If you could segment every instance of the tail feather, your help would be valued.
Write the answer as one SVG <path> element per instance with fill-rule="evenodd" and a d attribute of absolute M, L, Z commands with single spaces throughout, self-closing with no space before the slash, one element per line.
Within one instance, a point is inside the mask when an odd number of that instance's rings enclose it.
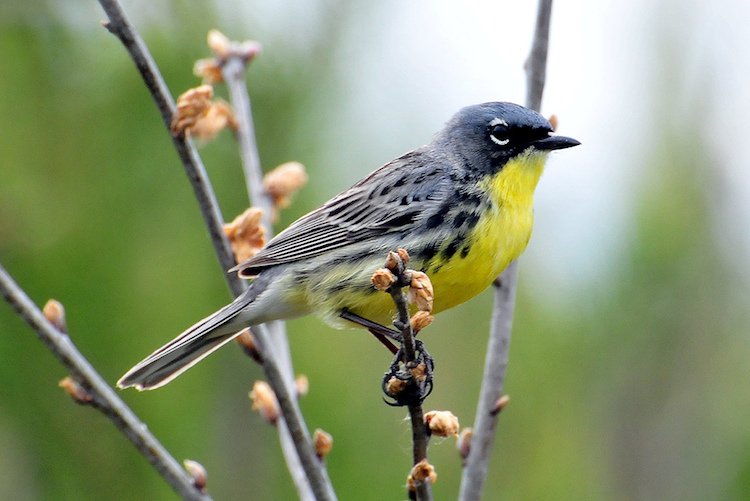
<path fill-rule="evenodd" d="M 134 387 L 139 390 L 155 389 L 168 383 L 207 356 L 236 337 L 244 326 L 235 317 L 257 297 L 252 287 L 233 302 L 190 327 L 176 338 L 157 350 L 131 369 L 116 383 L 119 388 Z"/>

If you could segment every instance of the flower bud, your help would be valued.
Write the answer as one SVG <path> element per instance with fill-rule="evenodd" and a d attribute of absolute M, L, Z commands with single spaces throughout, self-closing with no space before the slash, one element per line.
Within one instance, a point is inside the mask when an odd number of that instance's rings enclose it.
<path fill-rule="evenodd" d="M 434 319 L 434 318 L 429 312 L 425 311 L 417 311 L 410 319 L 412 330 L 415 334 L 420 332 L 423 329 L 430 325 Z"/>
<path fill-rule="evenodd" d="M 53 299 L 49 299 L 43 308 L 43 314 L 47 320 L 51 323 L 60 331 L 67 334 L 67 327 L 66 323 L 65 310 L 63 306 L 59 301 Z"/>
<path fill-rule="evenodd" d="M 408 293 L 408 298 L 409 302 L 415 304 L 420 311 L 432 312 L 434 297 L 434 293 L 432 284 L 429 278 L 424 272 L 418 271 L 412 271 L 411 281 Z"/>
<path fill-rule="evenodd" d="M 388 290 L 396 281 L 396 277 L 394 275 L 388 268 L 382 268 L 375 271 L 371 278 L 371 281 L 373 285 L 377 290 L 384 291 Z"/>
<path fill-rule="evenodd" d="M 262 417 L 271 424 L 275 425 L 280 415 L 280 409 L 275 394 L 268 383 L 261 381 L 256 381 L 253 386 L 253 390 L 248 394 L 252 402 L 252 409 L 259 411 Z"/>
<path fill-rule="evenodd" d="M 428 463 L 426 459 L 424 459 L 415 464 L 407 478 L 407 489 L 411 492 L 415 492 L 418 484 L 428 481 L 433 485 L 437 480 L 437 474 L 434 467 Z"/>
<path fill-rule="evenodd" d="M 430 411 L 424 414 L 424 421 L 430 431 L 433 435 L 442 437 L 455 436 L 458 434 L 459 426 L 459 422 L 457 417 L 449 411 Z"/>
<path fill-rule="evenodd" d="M 333 439 L 331 435 L 319 428 L 314 431 L 313 436 L 313 442 L 316 454 L 320 459 L 323 459 L 331 452 L 333 444 Z"/>
<path fill-rule="evenodd" d="M 93 400 L 92 395 L 76 381 L 70 376 L 68 376 L 59 381 L 58 386 L 64 390 L 76 403 L 84 405 L 90 404 Z"/>
<path fill-rule="evenodd" d="M 193 480 L 193 485 L 201 492 L 205 492 L 207 481 L 207 472 L 204 466 L 196 461 L 188 459 L 183 461 L 184 468 Z"/>

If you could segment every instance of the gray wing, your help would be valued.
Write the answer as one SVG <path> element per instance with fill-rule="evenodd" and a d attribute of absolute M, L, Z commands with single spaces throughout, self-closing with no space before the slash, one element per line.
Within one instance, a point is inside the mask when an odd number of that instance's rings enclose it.
<path fill-rule="evenodd" d="M 395 233 L 414 228 L 415 224 L 439 210 L 449 191 L 450 181 L 445 160 L 437 158 L 421 149 L 410 152 L 378 169 L 348 190 L 338 195 L 319 208 L 302 217 L 274 238 L 255 256 L 231 269 L 244 277 L 254 276 L 264 269 L 276 265 L 309 259 L 335 249 L 391 233 Z"/>

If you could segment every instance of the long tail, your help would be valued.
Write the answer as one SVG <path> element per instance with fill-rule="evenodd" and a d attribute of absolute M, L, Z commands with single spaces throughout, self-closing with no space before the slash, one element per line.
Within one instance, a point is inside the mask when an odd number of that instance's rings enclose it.
<path fill-rule="evenodd" d="M 247 326 L 245 322 L 238 321 L 237 316 L 251 303 L 255 300 L 264 287 L 256 281 L 252 286 L 231 303 L 195 324 L 132 368 L 116 383 L 119 388 L 134 387 L 139 390 L 150 390 L 165 385 L 213 352 L 236 337 L 242 329 Z"/>

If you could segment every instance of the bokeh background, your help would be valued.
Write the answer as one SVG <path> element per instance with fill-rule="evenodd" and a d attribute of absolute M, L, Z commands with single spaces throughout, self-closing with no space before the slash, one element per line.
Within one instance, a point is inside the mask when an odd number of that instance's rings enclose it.
<path fill-rule="evenodd" d="M 544 114 L 558 114 L 560 132 L 581 139 L 583 146 L 553 156 L 538 191 L 535 234 L 521 264 L 521 283 L 507 382 L 512 403 L 502 416 L 486 491 L 486 499 L 746 499 L 750 494 L 750 155 L 747 143 L 750 98 L 749 3 L 742 1 L 577 1 L 555 3 Z M 40 305 L 52 296 L 65 304 L 73 341 L 112 383 L 133 363 L 229 298 L 189 185 L 151 99 L 120 43 L 98 25 L 104 14 L 93 0 L 72 2 L 32 1 L 0 3 L 0 261 Z M 360 1 L 124 1 L 175 95 L 198 82 L 191 72 L 193 61 L 208 54 L 204 35 L 216 27 L 236 39 L 257 38 L 265 48 L 248 73 L 261 156 L 266 169 L 291 159 L 305 163 L 312 178 L 278 225 L 282 227 L 388 160 L 426 141 L 460 106 L 490 100 L 524 101 L 523 64 L 530 42 L 536 2 Z M 174 499 L 172 491 L 99 412 L 73 404 L 56 385 L 66 373 L 6 304 L 0 309 L 0 499 Z M 409 430 L 404 411 L 382 404 L 378 382 L 390 359 L 383 349 L 360 331 L 334 331 L 312 318 L 288 323 L 296 370 L 310 377 L 311 391 L 301 404 L 309 425 L 332 432 L 336 443 L 327 465 L 341 499 L 401 499 L 410 457 Z M 293 499 L 295 495 L 272 429 L 250 410 L 247 393 L 261 371 L 230 345 L 164 389 L 148 393 L 126 392 L 122 395 L 177 458 L 194 458 L 208 467 L 210 492 L 218 499 Z M 466 426 L 472 422 L 481 374 L 492 296 L 489 292 L 444 315 L 424 334 L 437 361 L 436 388 L 426 407 L 452 410 Z M 227 220 L 247 207 L 236 146 L 227 132 L 201 150 Z M 434 491 L 438 500 L 456 497 L 461 468 L 453 439 L 433 440 L 429 454 L 440 476 Z"/>

